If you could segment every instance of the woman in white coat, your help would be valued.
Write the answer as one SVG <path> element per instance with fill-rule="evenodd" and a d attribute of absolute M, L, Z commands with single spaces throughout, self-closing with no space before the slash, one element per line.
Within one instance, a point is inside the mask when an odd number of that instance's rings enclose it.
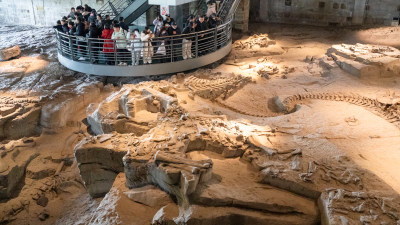
<path fill-rule="evenodd" d="M 131 51 L 132 57 L 132 66 L 135 65 L 139 65 L 140 61 L 141 54 L 143 45 L 142 44 L 141 40 L 141 36 L 138 29 L 134 29 L 136 30 L 130 32 L 130 36 L 129 39 L 131 42 L 131 43 L 128 49 Z"/>
<path fill-rule="evenodd" d="M 152 48 L 151 40 L 154 36 L 154 35 L 148 27 L 146 27 L 145 30 L 142 31 L 141 35 L 141 39 L 143 46 L 142 53 L 143 51 L 143 64 L 147 64 L 147 63 L 151 64 L 152 62 L 152 57 L 154 53 L 153 46 Z"/>

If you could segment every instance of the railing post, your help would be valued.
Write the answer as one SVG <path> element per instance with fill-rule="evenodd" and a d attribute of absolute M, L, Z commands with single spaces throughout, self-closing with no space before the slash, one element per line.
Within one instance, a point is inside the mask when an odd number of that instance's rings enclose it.
<path fill-rule="evenodd" d="M 69 34 L 68 38 L 69 36 L 69 42 L 71 55 L 71 59 L 74 60 L 74 54 L 73 47 L 72 38 Z"/>
<path fill-rule="evenodd" d="M 56 38 L 58 50 L 58 52 L 61 52 L 62 54 L 62 50 L 61 43 L 59 33 L 60 32 L 56 31 L 57 33 Z"/>
<path fill-rule="evenodd" d="M 173 41 L 173 37 L 171 37 L 170 47 L 171 49 L 171 62 L 175 61 L 174 60 L 174 56 L 173 58 L 174 52 L 173 46 L 174 48 Z"/>
<path fill-rule="evenodd" d="M 91 64 L 92 62 L 92 58 L 91 45 L 91 41 L 88 37 L 87 45 L 88 47 L 89 61 Z"/>
<path fill-rule="evenodd" d="M 114 54 L 115 65 L 117 65 L 117 59 L 118 59 L 117 55 L 116 40 L 113 40 L 113 44 Z"/>
<path fill-rule="evenodd" d="M 217 34 L 218 30 L 218 25 L 215 29 L 214 36 L 214 51 L 218 50 L 217 49 L 218 43 L 218 38 Z"/>
<path fill-rule="evenodd" d="M 198 56 L 198 34 L 196 31 L 195 44 L 195 58 L 199 57 Z"/>

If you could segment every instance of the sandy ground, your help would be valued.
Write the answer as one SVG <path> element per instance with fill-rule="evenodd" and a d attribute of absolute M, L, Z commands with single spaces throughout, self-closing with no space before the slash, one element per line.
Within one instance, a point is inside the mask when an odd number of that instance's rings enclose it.
<path fill-rule="evenodd" d="M 257 75 L 254 69 L 248 69 L 228 63 L 232 55 L 220 65 L 211 69 L 212 72 L 233 73 L 251 77 L 254 82 L 246 85 L 225 100 L 226 105 L 236 108 L 236 112 L 220 104 L 201 98 L 190 99 L 178 92 L 178 99 L 188 102 L 182 106 L 189 111 L 210 114 L 225 114 L 229 120 L 250 122 L 255 125 L 276 127 L 295 136 L 290 141 L 275 139 L 274 144 L 281 147 L 292 144 L 311 149 L 312 157 L 318 158 L 343 154 L 349 157 L 357 165 L 375 174 L 400 195 L 400 177 L 397 173 L 400 169 L 400 132 L 399 128 L 361 107 L 342 102 L 336 102 L 313 100 L 303 104 L 297 112 L 288 115 L 278 112 L 271 100 L 274 96 L 284 96 L 307 92 L 354 92 L 373 98 L 387 98 L 396 99 L 400 97 L 400 74 L 396 77 L 359 79 L 337 68 L 327 71 L 315 63 L 305 60 L 309 58 L 322 58 L 333 44 L 354 44 L 359 43 L 388 45 L 400 48 L 400 27 L 357 29 L 327 28 L 270 24 L 251 24 L 250 29 L 253 33 L 267 33 L 283 51 L 278 54 L 242 58 L 238 61 L 243 65 L 256 64 L 261 57 L 272 66 L 276 66 L 280 72 L 266 79 Z M 69 71 L 62 67 L 56 60 L 55 41 L 50 29 L 45 28 L 0 26 L 0 48 L 20 44 L 23 53 L 20 58 L 0 63 L 0 77 L 3 83 L 0 87 L 1 95 L 13 94 L 23 96 L 52 96 L 52 91 L 74 98 L 74 94 L 66 95 L 68 91 L 60 92 L 62 86 L 75 85 L 81 81 L 106 83 L 107 78 L 95 78 Z M 80 179 L 76 162 L 63 169 L 62 173 L 71 184 L 65 192 L 52 196 L 46 209 L 50 217 L 43 223 L 37 217 L 45 208 L 32 203 L 27 211 L 19 214 L 8 224 L 85 224 L 90 218 L 92 213 L 98 206 L 101 199 L 92 199 L 85 190 Z M 55 131 L 44 132 L 36 141 L 36 149 L 43 157 L 64 158 L 72 158 L 74 145 L 78 142 L 81 126 L 77 126 L 85 117 L 85 111 L 88 103 L 83 107 L 73 113 L 77 114 L 69 119 L 70 125 Z M 236 189 L 244 188 L 245 184 L 235 181 L 238 176 L 245 176 L 253 188 L 257 188 L 251 172 L 242 173 L 238 168 L 245 168 L 244 164 L 235 159 L 224 160 L 211 154 L 210 158 L 216 160 L 216 172 L 220 177 L 229 170 L 228 165 L 236 168 L 226 181 L 231 184 L 237 184 Z M 109 79 L 114 83 L 137 83 L 146 79 Z M 334 151 L 322 145 L 322 141 L 327 141 L 341 150 Z M 32 191 L 27 187 L 20 193 L 29 197 Z M 264 117 L 255 117 L 241 113 L 264 115 Z M 37 184 L 37 180 L 32 181 L 27 178 L 26 182 Z M 98 102 L 107 95 L 103 95 L 96 100 Z M 3 207 L 8 203 L 2 201 Z"/>

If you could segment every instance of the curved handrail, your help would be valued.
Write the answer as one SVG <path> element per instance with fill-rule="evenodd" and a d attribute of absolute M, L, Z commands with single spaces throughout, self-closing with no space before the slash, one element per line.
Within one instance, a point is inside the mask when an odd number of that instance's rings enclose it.
<path fill-rule="evenodd" d="M 59 54 L 71 60 L 89 64 L 126 65 L 132 65 L 139 66 L 137 58 L 140 58 L 142 64 L 150 63 L 154 64 L 174 62 L 192 58 L 196 58 L 210 54 L 217 51 L 231 42 L 231 25 L 233 17 L 228 22 L 208 30 L 194 33 L 154 38 L 149 41 L 129 40 L 118 40 L 95 38 L 87 38 L 68 35 L 58 31 L 56 33 Z"/>

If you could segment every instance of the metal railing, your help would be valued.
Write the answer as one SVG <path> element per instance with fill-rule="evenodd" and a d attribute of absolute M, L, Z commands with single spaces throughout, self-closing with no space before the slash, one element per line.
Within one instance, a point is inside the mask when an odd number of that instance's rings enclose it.
<path fill-rule="evenodd" d="M 56 31 L 57 44 L 59 54 L 71 60 L 89 64 L 101 64 L 121 66 L 130 65 L 138 66 L 148 63 L 154 64 L 175 62 L 192 58 L 196 58 L 210 54 L 231 43 L 232 21 L 233 17 L 229 21 L 212 29 L 195 33 L 153 38 L 147 42 L 140 39 L 130 40 L 118 40 L 80 37 L 68 35 L 61 32 Z"/>

